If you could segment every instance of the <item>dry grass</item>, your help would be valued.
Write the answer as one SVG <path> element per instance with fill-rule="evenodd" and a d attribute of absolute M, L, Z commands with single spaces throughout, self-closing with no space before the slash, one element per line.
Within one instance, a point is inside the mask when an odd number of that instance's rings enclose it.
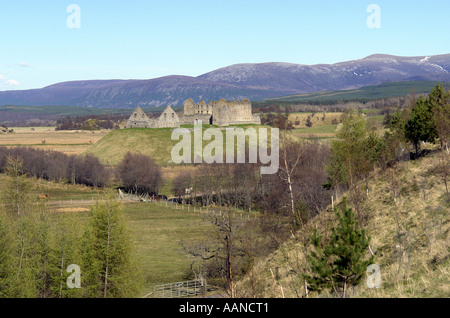
<path fill-rule="evenodd" d="M 41 149 L 59 151 L 68 154 L 78 155 L 82 153 L 92 144 L 93 144 L 99 140 L 109 132 L 108 130 L 96 131 L 55 131 L 54 127 L 37 127 L 33 128 L 27 127 L 13 127 L 15 133 L 0 134 L 0 146 L 8 146 L 12 147 L 17 146 L 27 146 Z"/>
<path fill-rule="evenodd" d="M 90 210 L 90 207 L 62 207 L 60 208 L 56 208 L 52 210 L 52 212 L 59 213 L 75 213 L 86 212 Z"/>
<path fill-rule="evenodd" d="M 306 125 L 308 116 L 311 116 L 310 119 L 313 127 L 322 126 L 327 126 L 335 124 L 334 119 L 338 124 L 343 113 L 336 112 L 334 113 L 315 113 L 313 117 L 311 113 L 291 113 L 288 118 L 289 121 L 293 123 L 295 128 L 308 128 Z"/>
<path fill-rule="evenodd" d="M 170 180 L 174 179 L 178 176 L 183 173 L 189 173 L 192 175 L 199 170 L 199 168 L 195 166 L 191 165 L 177 165 L 173 166 L 162 166 L 161 168 L 164 180 Z"/>

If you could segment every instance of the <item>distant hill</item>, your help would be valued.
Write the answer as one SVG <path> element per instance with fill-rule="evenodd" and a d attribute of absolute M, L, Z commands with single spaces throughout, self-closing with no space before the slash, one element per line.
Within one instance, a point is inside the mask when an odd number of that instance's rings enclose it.
<path fill-rule="evenodd" d="M 307 65 L 283 63 L 237 64 L 226 67 L 195 77 L 175 75 L 146 80 L 100 80 L 78 81 L 59 83 L 39 89 L 0 92 L 0 105 L 28 105 L 32 106 L 53 105 L 63 105 L 94 108 L 133 108 L 137 106 L 145 107 L 172 106 L 181 106 L 186 99 L 191 98 L 196 102 L 223 99 L 231 100 L 246 98 L 253 100 L 260 100 L 289 95 L 339 90 L 356 89 L 366 86 L 390 82 L 411 81 L 450 81 L 450 54 L 430 56 L 406 57 L 376 54 L 362 59 L 332 64 Z"/>

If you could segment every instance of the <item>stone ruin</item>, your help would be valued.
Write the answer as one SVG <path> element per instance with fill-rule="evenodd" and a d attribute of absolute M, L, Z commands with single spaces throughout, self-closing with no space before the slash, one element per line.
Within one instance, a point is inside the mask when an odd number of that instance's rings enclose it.
<path fill-rule="evenodd" d="M 200 121 L 204 124 L 211 124 L 221 126 L 225 126 L 237 124 L 261 124 L 260 116 L 252 114 L 251 102 L 246 99 L 239 101 L 235 101 L 227 102 L 226 100 L 210 101 L 207 105 L 203 100 L 199 104 L 194 103 L 192 99 L 188 99 L 184 104 L 183 115 L 178 115 L 169 105 L 158 118 L 152 119 L 147 116 L 139 106 L 134 110 L 127 123 L 126 128 L 154 128 L 177 127 L 188 124 L 194 124 Z"/>
<path fill-rule="evenodd" d="M 149 118 L 139 106 L 133 111 L 133 112 L 129 119 L 127 123 L 126 128 L 158 128 L 175 127 L 179 127 L 180 123 L 179 117 L 175 111 L 169 106 L 165 109 L 159 117 L 155 119 Z"/>

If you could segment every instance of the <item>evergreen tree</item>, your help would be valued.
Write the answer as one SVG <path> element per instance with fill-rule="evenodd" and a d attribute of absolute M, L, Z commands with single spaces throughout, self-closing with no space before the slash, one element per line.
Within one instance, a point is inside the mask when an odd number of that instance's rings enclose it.
<path fill-rule="evenodd" d="M 37 221 L 32 213 L 26 213 L 14 219 L 15 243 L 14 252 L 14 273 L 12 278 L 11 287 L 12 297 L 19 298 L 35 298 L 39 296 L 38 284 L 38 272 L 40 271 L 39 262 L 39 248 L 37 243 L 38 239 L 37 226 Z"/>
<path fill-rule="evenodd" d="M 5 183 L 5 186 L 3 192 L 3 199 L 6 209 L 10 214 L 14 215 L 19 216 L 23 214 L 27 211 L 28 202 L 28 193 L 31 186 L 25 175 L 23 167 L 23 161 L 19 158 L 14 158 L 8 155 L 5 169 L 5 173 L 8 177 Z"/>
<path fill-rule="evenodd" d="M 410 109 L 403 109 L 405 110 L 400 110 L 395 113 L 390 121 L 387 126 L 391 132 L 393 134 L 398 137 L 399 141 L 400 140 L 408 141 L 405 137 L 405 128 L 406 124 L 410 117 Z"/>
<path fill-rule="evenodd" d="M 437 137 L 437 133 L 435 124 L 433 118 L 432 108 L 430 102 L 422 96 L 420 96 L 415 105 L 411 111 L 411 115 L 405 126 L 405 136 L 414 146 L 417 155 L 420 147 L 420 141 L 427 142 L 434 142 Z"/>
<path fill-rule="evenodd" d="M 51 246 L 52 250 L 49 265 L 49 269 L 51 297 L 59 298 L 80 297 L 82 296 L 82 290 L 77 288 L 69 288 L 67 284 L 67 278 L 72 274 L 67 272 L 68 265 L 75 264 L 81 266 L 82 262 L 80 251 L 81 249 L 81 243 L 82 227 L 79 219 L 77 216 L 69 215 L 64 215 L 53 222 L 53 229 L 51 237 Z"/>
<path fill-rule="evenodd" d="M 98 202 L 91 210 L 91 214 L 89 224 L 86 232 L 84 236 L 83 265 L 82 271 L 83 275 L 82 287 L 84 286 L 86 296 L 96 298 L 105 297 L 128 297 L 135 296 L 138 291 L 137 271 L 132 257 L 131 242 L 122 213 L 121 208 L 118 203 L 109 198 L 104 202 Z"/>
<path fill-rule="evenodd" d="M 339 214 L 337 206 L 334 210 L 338 221 L 338 226 L 332 229 L 332 234 L 328 242 L 324 244 L 322 236 L 319 236 L 316 229 L 311 237 L 312 248 L 308 258 L 312 273 L 309 275 L 303 275 L 311 289 L 319 292 L 328 289 L 337 296 L 345 298 L 348 294 L 348 288 L 359 284 L 366 271 L 368 265 L 372 263 L 373 257 L 365 259 L 368 250 L 369 242 L 364 230 L 360 228 L 359 223 L 355 220 L 355 216 L 351 208 L 347 207 L 346 198 L 342 203 L 342 210 Z"/>
<path fill-rule="evenodd" d="M 435 125 L 437 134 L 440 140 L 442 150 L 444 145 L 448 143 L 450 135 L 450 91 L 445 91 L 445 90 L 442 84 L 437 84 L 435 88 L 429 93 L 428 100 L 433 114 L 433 118 Z"/>

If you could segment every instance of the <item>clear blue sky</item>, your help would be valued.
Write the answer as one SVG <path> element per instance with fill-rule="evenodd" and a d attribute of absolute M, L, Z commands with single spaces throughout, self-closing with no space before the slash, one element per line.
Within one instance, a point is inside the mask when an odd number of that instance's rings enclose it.
<path fill-rule="evenodd" d="M 420 56 L 450 53 L 450 1 L 446 0 L 338 0 L 317 0 L 313 1 L 293 0 L 169 0 L 162 1 L 126 0 L 20 0 L 8 1 L 0 1 L 0 90 L 38 88 L 62 81 L 96 79 L 147 79 L 169 75 L 181 75 L 196 76 L 215 69 L 237 63 L 284 62 L 307 64 L 332 63 L 360 58 L 377 53 L 410 56 Z M 381 28 L 369 28 L 366 22 L 371 13 L 366 12 L 369 4 L 377 4 L 381 10 Z M 66 22 L 70 14 L 66 10 L 70 4 L 77 4 L 81 10 L 80 18 L 81 28 L 69 28 Z"/>

